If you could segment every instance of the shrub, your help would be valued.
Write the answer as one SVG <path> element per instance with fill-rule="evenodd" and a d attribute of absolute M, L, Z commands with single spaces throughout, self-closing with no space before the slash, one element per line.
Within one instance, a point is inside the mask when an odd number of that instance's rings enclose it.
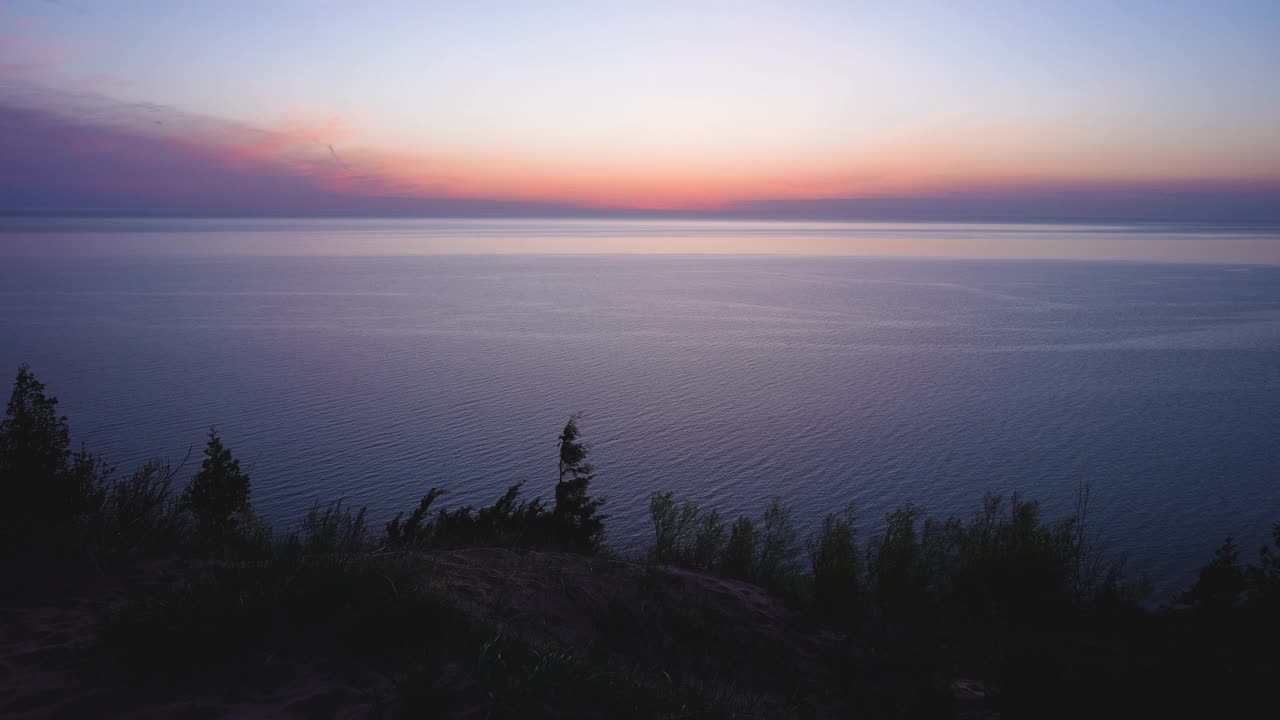
<path fill-rule="evenodd" d="M 400 512 L 384 527 L 384 543 L 389 547 L 434 547 L 489 546 L 539 548 L 591 553 L 598 550 L 603 540 L 605 515 L 599 513 L 605 501 L 590 496 L 588 492 L 595 471 L 586 461 L 588 449 L 579 439 L 576 415 L 570 417 L 559 437 L 559 477 L 555 489 L 555 507 L 548 513 L 540 497 L 527 502 L 519 500 L 523 483 L 514 484 L 493 505 L 477 509 L 469 505 L 452 510 L 433 510 L 434 503 L 445 493 L 441 488 L 432 488 L 406 519 Z"/>
<path fill-rule="evenodd" d="M 276 541 L 273 526 L 250 508 L 235 515 L 234 520 L 233 531 L 221 539 L 221 549 L 227 560 L 250 561 L 263 561 L 271 559 L 276 555 L 281 544 Z"/>
<path fill-rule="evenodd" d="M 518 483 L 509 488 L 493 505 L 476 509 L 471 506 L 465 506 L 451 511 L 439 510 L 433 523 L 432 532 L 434 544 L 445 547 L 470 547 L 481 546 L 504 547 L 523 547 L 547 549 L 561 549 L 563 536 L 553 519 L 545 510 L 540 498 L 525 502 L 519 500 L 522 484 Z"/>
<path fill-rule="evenodd" d="M 408 519 L 402 523 L 403 513 L 398 513 L 386 526 L 384 532 L 384 542 L 390 547 L 400 547 L 422 545 L 428 543 L 433 529 L 429 516 L 433 504 L 444 493 L 444 489 L 433 487 L 423 496 L 418 505 L 410 514 Z"/>
<path fill-rule="evenodd" d="M 322 507 L 318 499 L 301 523 L 301 545 L 303 552 L 310 554 L 355 553 L 365 549 L 367 545 L 366 507 L 362 507 L 353 515 L 349 508 L 344 507 L 343 500 L 339 499 Z"/>
<path fill-rule="evenodd" d="M 178 542 L 182 533 L 182 522 L 172 490 L 173 480 L 178 471 L 169 462 L 153 458 L 128 477 L 111 483 L 106 491 L 102 515 L 104 541 L 108 547 L 126 552 L 134 549 L 163 547 Z"/>
<path fill-rule="evenodd" d="M 432 514 L 433 503 L 445 493 L 440 488 L 433 488 L 425 495 L 406 521 L 402 522 L 403 513 L 399 513 L 385 527 L 383 542 L 389 548 L 420 547 L 515 547 L 549 549 L 562 549 L 562 535 L 554 519 L 546 510 L 540 498 L 527 501 L 520 501 L 521 482 L 509 488 L 493 505 L 477 509 L 469 505 L 452 510 L 438 509 Z"/>
<path fill-rule="evenodd" d="M 82 444 L 81 449 L 72 455 L 62 487 L 69 495 L 69 506 L 71 521 L 82 522 L 96 516 L 101 512 L 107 488 L 115 469 L 102 458 L 89 452 Z"/>

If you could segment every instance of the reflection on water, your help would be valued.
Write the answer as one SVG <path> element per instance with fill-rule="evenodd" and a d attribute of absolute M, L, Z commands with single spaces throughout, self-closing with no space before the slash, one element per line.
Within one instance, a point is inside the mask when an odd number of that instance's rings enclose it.
<path fill-rule="evenodd" d="M 0 255 L 169 255 L 322 255 L 571 253 L 858 255 L 913 257 L 1102 259 L 1259 264 L 1280 264 L 1280 229 L 1273 227 L 1233 227 L 1155 224 L 1123 226 L 1108 225 L 939 223 L 816 223 L 712 221 L 601 220 L 301 219 L 178 219 L 0 218 Z"/>

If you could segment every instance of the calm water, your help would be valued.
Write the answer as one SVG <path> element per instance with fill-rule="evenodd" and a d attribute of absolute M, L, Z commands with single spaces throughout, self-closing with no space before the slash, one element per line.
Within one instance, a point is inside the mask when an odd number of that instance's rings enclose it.
<path fill-rule="evenodd" d="M 1092 482 L 1098 532 L 1165 589 L 1186 579 L 1229 531 L 1252 553 L 1280 512 L 1280 267 L 1226 265 L 768 256 L 560 255 L 276 257 L 326 234 L 323 225 L 229 224 L 202 231 L 156 229 L 86 233 L 83 227 L 25 225 L 0 237 L 0 368 L 27 361 L 60 397 L 77 439 L 126 468 L 155 453 L 178 458 L 214 424 L 252 470 L 256 503 L 271 519 L 287 524 L 318 497 L 369 505 L 378 520 L 409 506 L 431 485 L 448 486 L 452 503 L 488 501 L 520 479 L 531 493 L 550 494 L 555 476 L 555 434 L 568 413 L 585 410 L 602 492 L 609 497 L 611 542 L 623 548 L 647 537 L 647 493 L 660 488 L 730 513 L 756 512 L 775 494 L 789 499 L 804 524 L 852 499 L 871 533 L 891 508 L 910 497 L 933 512 L 970 515 L 984 492 L 1018 490 L 1043 501 L 1050 516 L 1068 512 L 1078 481 Z M 377 226 L 337 223 L 329 230 L 373 244 Z M 397 249 L 413 231 L 398 223 L 384 246 Z M 172 253 L 153 254 L 166 237 Z M 982 234 L 970 226 L 952 238 Z"/>

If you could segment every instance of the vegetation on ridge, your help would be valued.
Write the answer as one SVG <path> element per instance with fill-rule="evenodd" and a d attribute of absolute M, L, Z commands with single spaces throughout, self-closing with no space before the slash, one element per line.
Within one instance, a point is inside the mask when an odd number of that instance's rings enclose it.
<path fill-rule="evenodd" d="M 1125 577 L 1123 563 L 1090 540 L 1088 487 L 1082 485 L 1075 513 L 1056 522 L 1043 519 L 1039 505 L 1020 496 L 986 498 L 972 518 L 930 518 L 910 502 L 888 515 L 883 532 L 864 538 L 852 506 L 826 516 L 812 537 L 802 541 L 786 502 L 775 498 L 759 517 L 727 518 L 661 491 L 649 498 L 654 539 L 645 564 L 618 562 L 604 553 L 603 501 L 589 492 L 594 475 L 575 415 L 558 435 L 559 470 L 550 507 L 515 484 L 490 506 L 439 507 L 445 490 L 431 487 L 416 505 L 373 532 L 364 509 L 317 501 L 295 529 L 280 536 L 253 514 L 250 479 L 216 431 L 211 431 L 199 468 L 180 491 L 176 486 L 185 466 L 154 459 L 124 478 L 87 450 L 71 451 L 68 424 L 41 383 L 22 366 L 0 428 L 0 556 L 14 579 L 22 568 L 59 568 L 85 578 L 158 560 L 177 561 L 176 575 L 127 587 L 128 597 L 104 620 L 79 660 L 82 682 L 139 687 L 143 698 L 197 693 L 216 677 L 237 687 L 278 669 L 281 658 L 331 657 L 368 711 L 399 716 L 576 717 L 909 717 L 932 716 L 1093 717 L 1127 714 L 1220 714 L 1276 707 L 1280 632 L 1280 526 L 1253 564 L 1244 564 L 1230 537 L 1172 608 L 1143 608 L 1144 584 Z"/>

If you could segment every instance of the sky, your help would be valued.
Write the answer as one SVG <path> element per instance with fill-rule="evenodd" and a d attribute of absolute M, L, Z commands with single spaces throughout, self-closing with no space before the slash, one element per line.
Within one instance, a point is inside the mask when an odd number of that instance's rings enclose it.
<path fill-rule="evenodd" d="M 1280 222 L 1280 2 L 1255 2 L 817 2 L 382 2 L 0 0 L 0 212 L 123 212 L 517 216 L 653 215 L 821 220 L 1031 219 Z"/>

